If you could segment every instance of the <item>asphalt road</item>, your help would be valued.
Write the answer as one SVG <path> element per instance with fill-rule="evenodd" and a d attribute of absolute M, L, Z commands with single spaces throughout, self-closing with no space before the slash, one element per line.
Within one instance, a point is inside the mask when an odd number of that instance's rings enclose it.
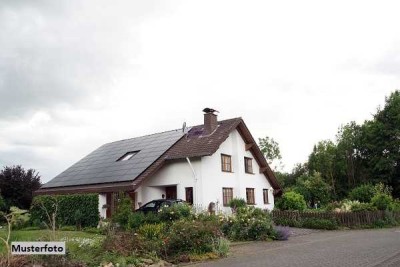
<path fill-rule="evenodd" d="M 288 241 L 264 242 L 258 242 L 239 245 L 232 247 L 231 253 L 227 258 L 193 265 L 194 266 L 227 266 L 231 267 L 240 266 L 277 266 L 281 267 L 290 266 L 304 266 L 311 267 L 333 266 L 348 267 L 361 266 L 365 267 L 380 266 L 400 267 L 400 228 L 393 228 L 391 229 L 357 230 L 312 232 L 307 234 L 293 237 Z"/>

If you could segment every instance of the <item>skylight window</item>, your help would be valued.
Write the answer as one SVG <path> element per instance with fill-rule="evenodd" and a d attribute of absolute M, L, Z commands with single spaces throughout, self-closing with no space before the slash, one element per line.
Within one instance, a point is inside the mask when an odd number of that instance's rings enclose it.
<path fill-rule="evenodd" d="M 140 151 L 130 151 L 132 152 L 128 152 L 118 159 L 117 161 L 126 161 L 130 159 L 138 153 Z"/>

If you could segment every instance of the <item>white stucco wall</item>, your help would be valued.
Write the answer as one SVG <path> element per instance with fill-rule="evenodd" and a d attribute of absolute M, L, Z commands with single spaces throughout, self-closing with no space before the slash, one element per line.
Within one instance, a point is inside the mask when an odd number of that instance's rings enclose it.
<path fill-rule="evenodd" d="M 208 189 L 204 192 L 202 201 L 204 205 L 210 202 L 218 202 L 221 209 L 229 213 L 229 208 L 223 207 L 222 187 L 229 187 L 233 188 L 233 197 L 246 199 L 246 188 L 254 188 L 255 200 L 255 206 L 264 209 L 273 209 L 274 203 L 272 188 L 264 174 L 259 174 L 259 166 L 251 153 L 245 150 L 245 144 L 239 133 L 235 129 L 229 136 L 226 141 L 222 143 L 219 149 L 211 156 L 202 158 L 202 187 Z M 232 162 L 232 173 L 221 171 L 221 154 L 226 154 L 231 156 Z M 254 174 L 245 174 L 244 157 L 253 158 L 253 170 Z M 263 189 L 269 189 L 269 204 L 264 204 L 263 197 Z"/>
<path fill-rule="evenodd" d="M 189 164 L 186 160 L 174 160 L 169 162 L 165 165 L 153 176 L 145 180 L 140 187 L 136 190 L 137 194 L 137 202 L 144 204 L 152 200 L 161 198 L 162 194 L 166 194 L 165 187 L 170 186 L 177 186 L 177 198 L 185 200 L 185 187 L 193 187 L 194 201 L 196 200 L 196 193 L 199 194 L 196 190 L 195 182 L 192 170 Z M 195 170 L 196 176 L 201 176 L 201 167 L 200 169 L 201 162 L 200 158 L 190 160 L 192 165 Z"/>
<path fill-rule="evenodd" d="M 255 200 L 255 206 L 264 209 L 268 209 L 272 210 L 274 205 L 274 198 L 272 192 L 272 188 L 264 174 L 259 174 L 259 166 L 251 153 L 245 150 L 245 144 L 242 138 L 238 132 L 234 130 L 213 155 L 200 158 L 190 159 L 196 174 L 197 182 L 195 183 L 192 170 L 186 160 L 172 161 L 168 163 L 153 176 L 144 181 L 142 185 L 136 190 L 137 194 L 137 203 L 144 204 L 154 199 L 159 199 L 165 192 L 165 187 L 177 185 L 177 198 L 185 200 L 185 187 L 193 187 L 195 204 L 206 210 L 210 202 L 217 203 L 219 208 L 225 212 L 230 212 L 229 208 L 223 206 L 222 188 L 225 187 L 233 188 L 233 196 L 246 199 L 246 188 L 254 188 Z M 232 156 L 232 173 L 221 172 L 221 153 Z M 253 170 L 254 174 L 245 174 L 244 157 L 253 158 Z M 269 189 L 269 204 L 264 204 L 263 197 L 263 189 Z"/>

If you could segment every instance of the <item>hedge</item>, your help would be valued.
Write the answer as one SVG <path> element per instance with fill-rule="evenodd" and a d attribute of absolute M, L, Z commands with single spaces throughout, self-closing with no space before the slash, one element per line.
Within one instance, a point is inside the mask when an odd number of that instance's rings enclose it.
<path fill-rule="evenodd" d="M 38 196 L 33 199 L 32 205 L 30 210 L 31 216 L 31 221 L 34 226 L 38 226 L 44 222 L 48 223 L 48 219 L 46 213 L 42 207 L 41 202 L 45 206 L 50 215 L 51 215 L 54 209 L 54 203 L 58 202 L 58 208 L 56 220 L 57 222 L 57 227 L 66 226 L 76 226 L 78 225 L 82 227 L 96 227 L 99 221 L 98 200 L 98 194 L 74 194 L 72 195 L 42 196 Z"/>

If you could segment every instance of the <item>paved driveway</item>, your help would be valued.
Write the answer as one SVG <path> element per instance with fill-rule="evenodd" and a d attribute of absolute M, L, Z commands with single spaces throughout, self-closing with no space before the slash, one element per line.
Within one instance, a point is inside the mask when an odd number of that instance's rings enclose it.
<path fill-rule="evenodd" d="M 387 266 L 400 267 L 400 228 L 391 228 L 393 229 L 361 230 L 333 231 L 312 231 L 292 237 L 289 241 L 265 242 L 258 242 L 234 246 L 231 250 L 231 255 L 224 259 L 193 265 L 196 266 L 277 266 L 281 267 L 288 266 L 305 266 L 309 267 L 316 266 L 338 266 L 343 267 L 347 266 L 351 267 L 356 266 L 370 267 L 375 266 Z"/>

